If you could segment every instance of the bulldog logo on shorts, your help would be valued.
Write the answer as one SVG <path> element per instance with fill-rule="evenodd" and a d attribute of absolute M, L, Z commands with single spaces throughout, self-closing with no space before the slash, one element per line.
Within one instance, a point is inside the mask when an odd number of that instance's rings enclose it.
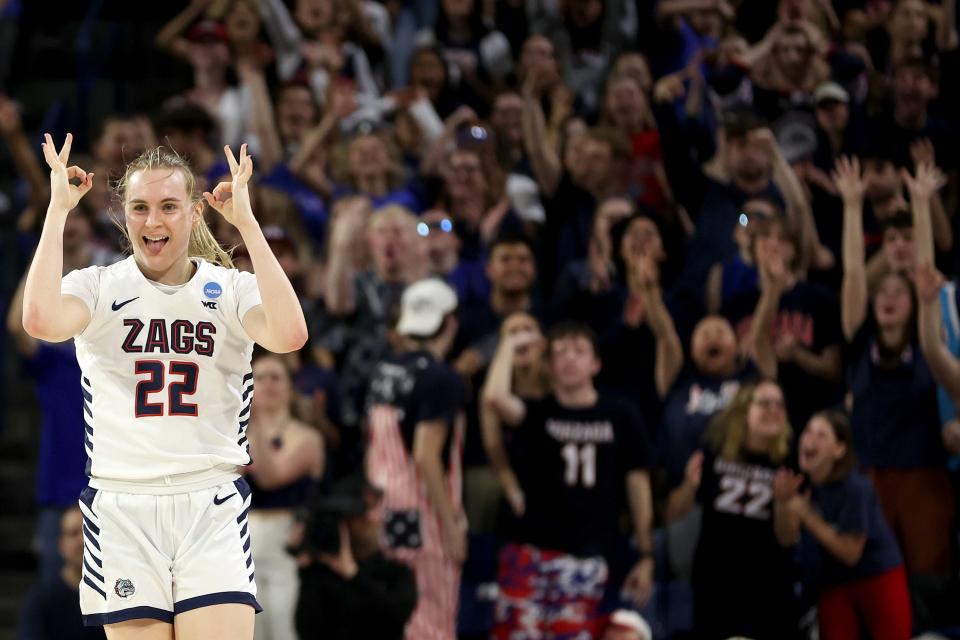
<path fill-rule="evenodd" d="M 115 593 L 121 598 L 127 598 L 135 594 L 135 587 L 132 581 L 128 579 L 117 579 L 114 588 Z"/>

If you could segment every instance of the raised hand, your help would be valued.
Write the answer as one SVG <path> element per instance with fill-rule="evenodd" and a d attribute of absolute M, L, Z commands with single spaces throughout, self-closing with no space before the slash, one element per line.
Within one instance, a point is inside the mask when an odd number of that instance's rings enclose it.
<path fill-rule="evenodd" d="M 66 214 L 76 207 L 82 197 L 92 188 L 94 173 L 88 173 L 77 166 L 67 166 L 72 143 L 72 134 L 68 133 L 63 146 L 58 153 L 50 134 L 44 134 L 45 141 L 42 145 L 43 154 L 50 169 L 50 187 L 51 193 L 50 210 Z M 69 181 L 79 177 L 80 185 L 74 185 Z"/>
<path fill-rule="evenodd" d="M 512 332 L 507 335 L 508 343 L 515 353 L 532 345 L 543 346 L 545 342 L 544 337 L 536 331 L 530 330 Z"/>
<path fill-rule="evenodd" d="M 929 163 L 920 163 L 916 168 L 916 172 L 914 176 L 905 170 L 901 170 L 901 178 L 910 193 L 912 202 L 927 202 L 942 188 L 946 185 L 946 179 L 941 170 Z"/>
<path fill-rule="evenodd" d="M 862 203 L 865 192 L 865 186 L 862 176 L 859 159 L 855 156 L 851 157 L 843 156 L 837 160 L 832 176 L 835 185 L 845 203 Z"/>
<path fill-rule="evenodd" d="M 772 153 L 778 149 L 778 143 L 774 133 L 769 127 L 762 127 L 752 130 L 748 135 L 748 137 L 762 145 L 764 149 Z"/>
<path fill-rule="evenodd" d="M 219 212 L 231 224 L 238 227 L 240 223 L 254 219 L 249 195 L 248 184 L 253 172 L 252 158 L 247 153 L 247 144 L 241 146 L 239 162 L 234 156 L 232 151 L 228 145 L 224 147 L 225 153 L 230 169 L 232 178 L 231 182 L 222 182 L 217 185 L 212 192 L 204 192 L 203 196 L 210 207 Z"/>
<path fill-rule="evenodd" d="M 642 291 L 649 291 L 659 285 L 659 268 L 652 256 L 645 254 L 628 257 L 628 264 L 635 283 Z"/>
<path fill-rule="evenodd" d="M 462 105 L 455 110 L 445 121 L 445 127 L 448 132 L 453 133 L 462 125 L 477 121 L 477 115 L 470 107 Z"/>
<path fill-rule="evenodd" d="M 680 73 L 675 73 L 663 77 L 655 83 L 653 90 L 653 96 L 655 101 L 659 103 L 670 103 L 684 96 L 686 91 L 683 81 L 683 75 Z"/>
<path fill-rule="evenodd" d="M 342 199 L 335 207 L 331 235 L 331 244 L 333 248 L 349 249 L 353 247 L 362 233 L 366 228 L 368 220 L 372 212 L 371 203 L 366 198 L 360 197 Z"/>
<path fill-rule="evenodd" d="M 773 291 L 782 292 L 786 286 L 789 278 L 789 271 L 780 252 L 775 251 L 759 257 L 759 282 L 761 291 Z"/>
<path fill-rule="evenodd" d="M 918 298 L 923 303 L 930 303 L 935 301 L 944 283 L 944 277 L 929 261 L 917 266 L 913 276 Z"/>

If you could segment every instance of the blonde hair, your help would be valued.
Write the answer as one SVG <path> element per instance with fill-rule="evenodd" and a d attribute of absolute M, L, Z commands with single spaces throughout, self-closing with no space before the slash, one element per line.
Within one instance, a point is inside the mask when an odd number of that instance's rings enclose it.
<path fill-rule="evenodd" d="M 771 380 L 761 380 L 754 383 L 743 385 L 727 407 L 712 419 L 707 434 L 708 442 L 719 457 L 731 461 L 741 461 L 747 434 L 747 415 L 758 388 L 764 384 L 773 384 L 779 388 L 779 384 Z M 785 420 L 784 427 L 768 454 L 777 463 L 782 462 L 787 456 L 793 432 L 789 422 Z"/>
<path fill-rule="evenodd" d="M 388 204 L 374 210 L 368 221 L 368 230 L 373 230 L 383 224 L 389 222 L 398 222 L 409 228 L 412 232 L 416 233 L 419 218 L 412 212 L 404 206 L 397 204 Z"/>
<path fill-rule="evenodd" d="M 130 179 L 138 172 L 159 169 L 168 169 L 172 172 L 179 171 L 183 174 L 188 197 L 191 209 L 203 202 L 197 179 L 187 161 L 174 150 L 160 146 L 146 150 L 128 164 L 123 176 L 114 185 L 114 193 L 123 211 Z M 205 220 L 201 209 L 198 222 L 192 226 L 188 249 L 188 257 L 198 257 L 215 264 L 228 268 L 235 268 L 229 251 L 222 247 L 213 235 Z M 131 248 L 132 242 L 123 223 L 119 220 L 116 221 Z"/>

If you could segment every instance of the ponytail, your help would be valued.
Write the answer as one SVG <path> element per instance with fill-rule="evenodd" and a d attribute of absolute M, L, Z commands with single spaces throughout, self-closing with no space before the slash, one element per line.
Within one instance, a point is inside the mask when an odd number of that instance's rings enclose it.
<path fill-rule="evenodd" d="M 226 268 L 235 268 L 230 252 L 222 247 L 213 235 L 201 213 L 198 223 L 192 228 L 188 248 L 188 257 L 197 257 Z"/>

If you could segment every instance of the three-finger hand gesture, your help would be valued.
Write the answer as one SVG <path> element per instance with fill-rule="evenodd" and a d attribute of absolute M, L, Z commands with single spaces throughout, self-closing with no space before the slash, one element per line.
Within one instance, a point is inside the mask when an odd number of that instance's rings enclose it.
<path fill-rule="evenodd" d="M 212 192 L 204 192 L 203 196 L 210 207 L 216 210 L 232 225 L 237 226 L 246 221 L 254 219 L 248 188 L 248 184 L 253 172 L 252 157 L 247 154 L 247 144 L 241 146 L 239 162 L 234 156 L 228 144 L 224 149 L 229 166 L 232 178 L 231 182 L 222 182 L 217 185 Z"/>
<path fill-rule="evenodd" d="M 43 154 L 50 169 L 50 187 L 51 193 L 50 210 L 60 212 L 65 215 L 75 208 L 83 196 L 92 188 L 94 174 L 86 172 L 78 166 L 67 166 L 72 143 L 72 134 L 68 133 L 63 146 L 58 153 L 50 134 L 45 134 L 45 141 L 42 145 Z M 79 178 L 81 184 L 75 185 L 69 181 L 75 178 Z"/>

